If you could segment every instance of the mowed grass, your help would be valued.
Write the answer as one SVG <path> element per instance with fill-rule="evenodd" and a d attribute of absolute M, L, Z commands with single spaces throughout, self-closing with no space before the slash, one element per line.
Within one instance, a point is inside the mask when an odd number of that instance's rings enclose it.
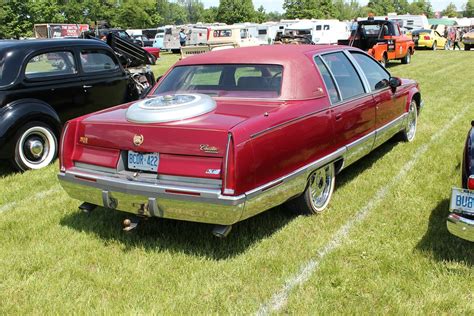
<path fill-rule="evenodd" d="M 78 313 L 163 314 L 254 313 L 260 310 L 294 314 L 370 314 L 474 314 L 474 245 L 450 235 L 445 226 L 451 186 L 460 186 L 460 168 L 463 143 L 474 113 L 473 71 L 474 56 L 473 52 L 417 51 L 410 65 L 392 64 L 389 69 L 394 75 L 416 79 L 420 84 L 425 105 L 419 119 L 417 137 L 413 143 L 389 142 L 338 175 L 333 199 L 327 211 L 319 216 L 299 216 L 280 206 L 236 225 L 227 239 L 219 241 L 210 235 L 211 225 L 164 220 L 148 220 L 132 234 L 123 233 L 120 226 L 126 214 L 104 209 L 86 215 L 76 209 L 81 202 L 69 198 L 61 189 L 56 179 L 57 163 L 42 170 L 16 174 L 6 167 L 0 168 L 0 314 Z M 367 210 L 366 217 L 349 227 L 347 237 L 339 240 L 338 246 L 321 258 L 319 253 L 333 241 L 339 229 L 363 210 Z M 154 70 L 158 77 L 177 59 L 177 55 L 164 55 Z M 300 278 L 300 272 L 312 262 L 319 263 Z M 284 287 L 284 294 L 271 301 Z M 295 278 L 303 282 L 291 283 Z"/>

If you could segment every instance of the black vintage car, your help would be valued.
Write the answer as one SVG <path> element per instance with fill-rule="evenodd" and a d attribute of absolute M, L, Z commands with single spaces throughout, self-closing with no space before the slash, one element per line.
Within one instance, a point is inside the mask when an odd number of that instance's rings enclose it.
<path fill-rule="evenodd" d="M 18 170 L 40 169 L 52 162 L 57 155 L 59 138 L 62 123 L 69 119 L 115 105 L 138 99 L 141 95 L 145 95 L 154 83 L 153 75 L 151 83 L 146 81 L 145 74 L 134 73 L 124 67 L 112 48 L 102 41 L 82 39 L 56 39 L 48 40 L 0 41 L 0 159 L 9 159 Z"/>
<path fill-rule="evenodd" d="M 450 213 L 447 220 L 447 228 L 453 235 L 469 241 L 474 242 L 474 120 L 471 123 L 471 129 L 469 130 L 465 144 L 462 161 L 462 188 L 452 188 L 450 207 Z"/>

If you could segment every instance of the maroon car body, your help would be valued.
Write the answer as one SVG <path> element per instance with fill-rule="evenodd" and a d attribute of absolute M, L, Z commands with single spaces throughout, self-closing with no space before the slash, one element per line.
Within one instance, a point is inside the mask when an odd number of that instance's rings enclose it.
<path fill-rule="evenodd" d="M 338 46 L 282 45 L 241 48 L 197 55 L 178 62 L 162 78 L 148 97 L 149 104 L 125 104 L 70 121 L 64 129 L 61 145 L 59 181 L 70 196 L 89 203 L 143 215 L 226 225 L 230 225 L 290 200 L 294 202 L 295 207 L 306 213 L 318 213 L 327 206 L 333 190 L 335 174 L 398 133 L 410 141 L 415 137 L 417 118 L 422 102 L 417 83 L 411 80 L 394 78 L 372 58 L 357 48 Z M 179 110 L 179 105 L 190 101 L 213 103 L 210 108 L 194 116 L 185 109 Z M 148 172 L 130 166 L 137 160 L 150 159 L 147 153 L 152 153 L 157 171 Z M 174 119 L 152 121 L 150 112 L 177 109 Z M 133 108 L 137 109 L 143 120 L 131 118 Z"/>

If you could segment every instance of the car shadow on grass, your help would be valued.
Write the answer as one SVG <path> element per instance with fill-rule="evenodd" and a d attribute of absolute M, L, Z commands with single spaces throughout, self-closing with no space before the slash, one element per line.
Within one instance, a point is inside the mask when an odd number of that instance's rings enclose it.
<path fill-rule="evenodd" d="M 386 155 L 396 147 L 400 142 L 398 139 L 399 137 L 396 135 L 391 139 L 378 147 L 366 156 L 362 158 L 346 168 L 341 173 L 336 176 L 336 185 L 335 189 L 341 188 L 348 184 L 351 180 L 356 178 L 359 174 L 370 168 L 373 164 Z"/>
<path fill-rule="evenodd" d="M 426 252 L 431 254 L 436 261 L 454 261 L 464 263 L 471 267 L 474 265 L 474 260 L 473 243 L 459 238 L 449 233 L 446 224 L 446 219 L 449 213 L 449 199 L 443 199 L 432 211 L 429 220 L 427 231 L 416 247 L 416 249 L 422 252 Z"/>
<path fill-rule="evenodd" d="M 12 166 L 9 161 L 5 160 L 0 160 L 0 178 L 7 176 L 8 176 L 17 172 Z"/>
<path fill-rule="evenodd" d="M 61 219 L 60 224 L 79 231 L 94 234 L 106 242 L 118 241 L 124 245 L 126 251 L 138 248 L 143 248 L 153 251 L 172 251 L 189 255 L 207 257 L 216 260 L 225 260 L 242 254 L 255 243 L 272 235 L 297 217 L 296 214 L 280 206 L 246 220 L 233 225 L 232 230 L 227 238 L 219 239 L 211 234 L 214 225 L 191 222 L 154 218 L 149 218 L 141 221 L 138 227 L 131 232 L 124 232 L 121 225 L 124 219 L 131 218 L 130 214 L 99 207 L 89 214 L 77 211 Z"/>

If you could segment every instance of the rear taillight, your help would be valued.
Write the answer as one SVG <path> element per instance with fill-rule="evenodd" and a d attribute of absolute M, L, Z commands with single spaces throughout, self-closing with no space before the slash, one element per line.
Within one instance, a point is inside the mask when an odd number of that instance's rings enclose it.
<path fill-rule="evenodd" d="M 60 140 L 59 156 L 60 166 L 60 171 L 63 172 L 68 168 L 72 166 L 72 156 L 75 144 L 76 125 L 77 125 L 76 121 L 69 121 L 64 126 Z"/>
<path fill-rule="evenodd" d="M 234 144 L 233 139 L 231 133 L 228 134 L 228 139 L 225 159 L 224 162 L 224 175 L 223 184 L 224 182 L 223 191 L 223 195 L 233 195 L 235 192 L 235 157 Z"/>
<path fill-rule="evenodd" d="M 474 176 L 470 176 L 468 179 L 467 184 L 468 189 L 473 190 L 474 190 Z"/>
<path fill-rule="evenodd" d="M 424 40 L 430 40 L 430 36 L 426 35 L 424 36 Z"/>

